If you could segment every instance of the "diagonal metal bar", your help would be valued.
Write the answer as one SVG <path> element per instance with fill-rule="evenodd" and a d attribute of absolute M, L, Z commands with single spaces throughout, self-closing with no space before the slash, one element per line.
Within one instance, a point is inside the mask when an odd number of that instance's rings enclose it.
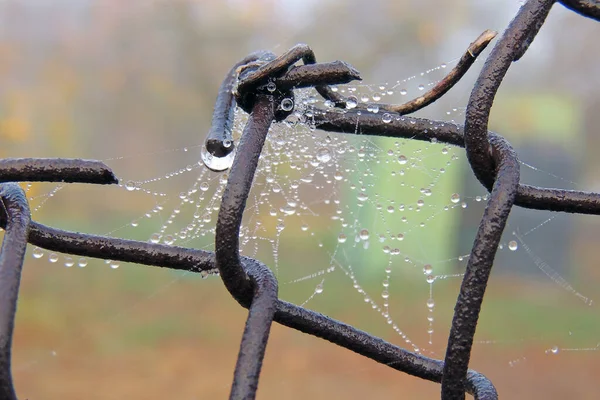
<path fill-rule="evenodd" d="M 281 324 L 308 334 L 319 337 L 395 369 L 423 379 L 438 383 L 442 381 L 443 362 L 420 355 L 401 348 L 353 327 L 325 316 L 321 314 L 287 302 L 279 300 L 277 307 L 277 312 L 275 316 L 275 321 Z M 467 385 L 466 390 L 478 400 L 496 400 L 498 396 L 493 384 L 484 376 L 477 372 L 469 370 L 467 376 Z"/>

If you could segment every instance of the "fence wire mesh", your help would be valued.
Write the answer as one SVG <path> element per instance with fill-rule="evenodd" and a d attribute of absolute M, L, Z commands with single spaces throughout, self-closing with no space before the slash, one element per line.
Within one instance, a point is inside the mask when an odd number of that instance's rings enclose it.
<path fill-rule="evenodd" d="M 441 383 L 441 399 L 463 399 L 466 392 L 481 400 L 497 399 L 498 395 L 491 381 L 480 373 L 469 369 L 470 354 L 483 298 L 501 235 L 513 205 L 535 209 L 588 214 L 600 214 L 600 194 L 531 186 L 520 183 L 518 159 L 510 144 L 499 134 L 488 131 L 488 120 L 495 95 L 509 67 L 523 56 L 547 17 L 555 0 L 530 0 L 525 3 L 496 44 L 485 63 L 469 99 L 464 127 L 425 119 L 405 117 L 382 121 L 381 117 L 361 112 L 363 105 L 357 106 L 328 87 L 360 79 L 358 71 L 343 62 L 318 64 L 309 46 L 298 45 L 279 57 L 267 52 L 251 54 L 233 67 L 220 88 L 206 148 L 215 161 L 236 151 L 216 223 L 215 252 L 63 231 L 31 221 L 28 203 L 21 186 L 11 182 L 34 181 L 103 184 L 116 184 L 117 180 L 111 170 L 101 162 L 76 159 L 0 159 L 0 173 L 2 206 L 0 222 L 5 231 L 0 258 L 0 399 L 17 399 L 11 375 L 11 348 L 21 271 L 27 243 L 53 251 L 195 272 L 218 271 L 229 292 L 241 305 L 249 310 L 234 375 L 230 399 L 254 399 L 272 321 L 331 342 L 413 376 Z M 239 235 L 242 217 L 264 142 L 272 122 L 285 118 L 293 109 L 285 101 L 294 98 L 294 89 L 313 86 L 334 107 L 314 112 L 314 124 L 318 129 L 340 133 L 353 132 L 360 115 L 361 134 L 442 142 L 464 147 L 474 175 L 491 193 L 473 245 L 456 305 L 444 361 L 437 360 L 406 350 L 344 323 L 279 299 L 277 280 L 269 268 L 257 260 L 239 255 Z M 422 96 L 402 105 L 379 105 L 380 109 L 397 116 L 408 114 L 426 106 L 441 96 L 459 80 L 480 53 L 496 35 L 486 30 L 467 50 L 455 68 L 437 85 Z M 586 17 L 600 21 L 600 2 L 563 0 L 562 5 Z M 233 110 L 237 105 L 250 114 L 240 142 L 235 144 L 231 136 Z M 441 128 L 434 131 L 426 128 L 434 123 Z M 301 59 L 305 65 L 294 66 Z"/>

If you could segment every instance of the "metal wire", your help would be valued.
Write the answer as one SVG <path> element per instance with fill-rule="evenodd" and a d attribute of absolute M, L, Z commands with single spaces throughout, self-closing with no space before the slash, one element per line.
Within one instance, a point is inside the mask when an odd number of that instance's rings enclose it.
<path fill-rule="evenodd" d="M 239 233 L 244 209 L 265 139 L 272 121 L 283 119 L 288 111 L 277 107 L 285 96 L 293 96 L 293 88 L 315 86 L 320 94 L 339 108 L 345 107 L 347 101 L 327 86 L 360 79 L 358 72 L 343 62 L 317 64 L 311 49 L 305 45 L 298 45 L 280 57 L 264 52 L 250 55 L 232 68 L 220 89 L 207 147 L 213 156 L 225 156 L 234 149 L 231 134 L 232 110 L 237 104 L 250 113 L 224 192 L 216 228 L 216 252 L 63 231 L 31 221 L 27 201 L 20 187 L 12 183 L 0 183 L 0 225 L 6 230 L 0 256 L 0 399 L 17 399 L 12 381 L 10 359 L 17 298 L 24 253 L 28 242 L 53 251 L 196 272 L 218 271 L 231 295 L 249 311 L 235 370 L 230 399 L 254 399 L 272 321 L 324 339 L 400 371 L 441 384 L 441 399 L 463 399 L 466 391 L 478 399 L 492 400 L 499 398 L 493 384 L 482 374 L 468 369 L 471 349 L 483 298 L 499 241 L 512 206 L 575 213 L 600 214 L 600 193 L 534 187 L 520 183 L 518 159 L 510 144 L 498 134 L 488 131 L 489 114 L 495 95 L 511 63 L 522 57 L 542 26 L 555 0 L 530 0 L 524 4 L 490 54 L 473 89 L 467 108 L 465 127 L 436 121 L 406 117 L 383 124 L 380 117 L 360 113 L 360 132 L 355 132 L 360 110 L 316 110 L 314 114 L 315 127 L 327 131 L 439 141 L 465 147 L 468 159 L 474 174 L 491 193 L 476 236 L 455 308 L 445 360 L 434 360 L 398 347 L 367 333 L 318 313 L 278 299 L 276 279 L 266 265 L 239 254 Z M 0 159 L 0 182 L 47 181 L 113 184 L 118 182 L 111 170 L 101 162 L 75 159 Z M 560 3 L 586 17 L 600 21 L 600 1 L 565 0 Z M 436 100 L 454 83 L 448 83 L 440 95 L 433 94 L 425 101 L 413 101 L 410 106 L 385 106 L 400 114 Z M 277 91 L 265 90 L 267 82 L 275 82 Z M 470 47 L 469 54 L 474 58 L 480 51 Z M 494 35 L 488 33 L 484 48 Z M 306 65 L 292 66 L 301 59 Z M 457 77 L 465 73 L 459 69 Z"/>

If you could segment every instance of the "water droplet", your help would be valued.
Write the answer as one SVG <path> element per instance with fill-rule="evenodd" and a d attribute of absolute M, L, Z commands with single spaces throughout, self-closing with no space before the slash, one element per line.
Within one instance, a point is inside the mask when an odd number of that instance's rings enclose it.
<path fill-rule="evenodd" d="M 43 257 L 44 253 L 42 249 L 38 247 L 35 247 L 32 252 L 32 256 L 37 259 L 39 259 Z"/>
<path fill-rule="evenodd" d="M 357 199 L 362 202 L 366 201 L 369 197 L 368 196 L 365 192 L 361 192 L 357 195 Z"/>
<path fill-rule="evenodd" d="M 426 280 L 426 282 L 430 284 L 434 282 L 435 278 L 433 275 L 427 275 Z"/>
<path fill-rule="evenodd" d="M 403 165 L 407 163 L 407 157 L 404 155 L 400 155 L 398 158 L 398 160 L 399 164 Z"/>
<path fill-rule="evenodd" d="M 425 264 L 423 268 L 423 272 L 425 275 L 429 275 L 432 274 L 433 270 L 432 265 L 430 264 Z"/>
<path fill-rule="evenodd" d="M 65 257 L 65 266 L 68 267 L 72 267 L 74 265 L 74 261 L 72 257 Z"/>
<path fill-rule="evenodd" d="M 347 109 L 351 109 L 356 108 L 356 107 L 358 103 L 358 99 L 355 97 L 357 96 L 349 96 L 346 100 L 346 107 Z"/>
<path fill-rule="evenodd" d="M 345 234 L 341 233 L 338 236 L 338 242 L 341 243 L 345 243 L 347 239 L 347 236 Z"/>
<path fill-rule="evenodd" d="M 388 299 L 389 297 L 389 292 L 387 290 L 383 290 L 381 296 L 384 299 Z"/>
<path fill-rule="evenodd" d="M 200 187 L 200 190 L 204 192 L 209 190 L 209 184 L 206 182 L 202 182 L 199 187 Z"/>
<path fill-rule="evenodd" d="M 386 123 L 390 123 L 392 120 L 392 115 L 388 113 L 384 113 L 382 117 L 382 122 Z"/>
<path fill-rule="evenodd" d="M 362 229 L 359 234 L 359 238 L 362 240 L 368 240 L 369 238 L 369 231 L 366 229 Z"/>
<path fill-rule="evenodd" d="M 134 191 L 136 188 L 136 183 L 133 181 L 131 180 L 126 182 L 125 187 L 128 191 Z"/>
<path fill-rule="evenodd" d="M 400 94 L 404 96 L 405 95 L 407 94 L 407 90 L 405 89 L 401 89 L 400 92 Z"/>
<path fill-rule="evenodd" d="M 379 109 L 379 106 L 375 104 L 369 104 L 367 107 L 367 111 L 374 113 L 378 113 Z"/>
<path fill-rule="evenodd" d="M 460 202 L 460 195 L 457 193 L 453 193 L 450 198 L 451 202 L 456 204 L 456 203 Z"/>
<path fill-rule="evenodd" d="M 321 294 L 323 291 L 323 285 L 324 284 L 320 283 L 316 286 L 315 291 L 316 294 Z"/>
<path fill-rule="evenodd" d="M 78 260 L 78 266 L 82 268 L 87 266 L 88 262 L 86 258 L 82 257 Z"/>
<path fill-rule="evenodd" d="M 331 151 L 327 148 L 323 147 L 318 149 L 316 155 L 317 159 L 321 162 L 326 163 L 330 161 L 332 157 Z"/>
<path fill-rule="evenodd" d="M 205 146 L 202 146 L 201 155 L 202 161 L 206 167 L 213 171 L 223 171 L 229 169 L 233 163 L 235 156 L 236 151 L 235 149 L 223 157 L 218 157 L 214 156 L 206 150 Z"/>
<path fill-rule="evenodd" d="M 418 90 L 422 91 L 423 89 L 424 91 L 425 86 L 424 88 L 424 84 L 423 86 L 422 84 L 418 86 Z"/>
<path fill-rule="evenodd" d="M 509 241 L 508 246 L 509 250 L 514 251 L 516 251 L 518 249 L 518 245 L 516 241 L 512 240 L 514 241 Z"/>
<path fill-rule="evenodd" d="M 304 225 L 301 225 L 301 230 L 303 231 L 307 231 L 309 228 L 310 227 L 306 224 L 302 224 Z"/>
<path fill-rule="evenodd" d="M 280 211 L 286 215 L 291 215 L 295 214 L 296 210 L 295 207 L 295 203 L 293 204 L 289 202 L 288 203 L 288 204 L 280 209 Z"/>
<path fill-rule="evenodd" d="M 432 309 L 434 308 L 435 304 L 434 300 L 431 298 L 429 299 L 428 299 L 426 304 L 427 306 L 427 308 Z"/>
<path fill-rule="evenodd" d="M 274 92 L 276 89 L 276 85 L 275 83 L 271 81 L 266 85 L 266 89 L 270 92 Z"/>
<path fill-rule="evenodd" d="M 168 245 L 172 245 L 174 242 L 175 241 L 174 236 L 170 235 L 166 235 L 164 238 L 164 243 Z"/>
<path fill-rule="evenodd" d="M 59 258 L 58 254 L 54 253 L 50 253 L 49 256 L 49 260 L 51 263 L 55 263 L 57 262 Z"/>
<path fill-rule="evenodd" d="M 284 98 L 281 102 L 281 109 L 284 111 L 290 111 L 293 109 L 294 103 L 292 99 L 288 98 Z"/>
<path fill-rule="evenodd" d="M 381 95 L 378 93 L 376 93 L 372 95 L 372 99 L 375 101 L 379 101 L 381 99 Z M 377 112 L 376 110 L 375 112 Z"/>
<path fill-rule="evenodd" d="M 280 222 L 276 227 L 277 232 L 280 234 L 285 228 L 285 224 L 282 222 Z"/>
<path fill-rule="evenodd" d="M 334 175 L 334 179 L 338 181 L 342 180 L 343 178 L 343 174 L 341 172 L 337 171 L 336 171 Z"/>
<path fill-rule="evenodd" d="M 157 233 L 153 233 L 155 234 L 152 234 L 149 240 L 150 242 L 155 244 L 160 242 L 161 235 Z"/>

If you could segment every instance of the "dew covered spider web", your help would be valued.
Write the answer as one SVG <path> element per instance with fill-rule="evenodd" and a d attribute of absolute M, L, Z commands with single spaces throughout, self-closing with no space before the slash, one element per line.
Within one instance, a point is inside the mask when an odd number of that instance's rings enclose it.
<path fill-rule="evenodd" d="M 319 131 L 311 120 L 315 110 L 331 108 L 311 89 L 296 92 L 294 112 L 284 121 L 271 126 L 246 207 L 240 238 L 241 253 L 267 264 L 278 278 L 281 298 L 321 312 L 379 336 L 409 350 L 442 359 L 453 309 L 477 226 L 487 199 L 487 192 L 469 175 L 464 150 L 435 141 L 423 142 L 408 139 L 378 138 L 361 135 L 360 117 L 353 132 L 342 134 Z M 476 338 L 475 353 L 481 348 L 526 345 L 533 346 L 540 355 L 555 356 L 567 351 L 597 352 L 598 325 L 585 325 L 593 311 L 594 291 L 556 261 L 543 257 L 552 243 L 541 244 L 535 237 L 542 232 L 560 228 L 572 216 L 527 210 L 514 211 L 501 243 Z M 149 155 L 126 149 L 124 156 L 102 157 L 114 169 L 121 182 L 118 188 L 93 188 L 100 193 L 110 193 L 109 206 L 118 210 L 120 197 L 136 204 L 135 210 L 122 211 L 112 227 L 95 233 L 214 251 L 214 233 L 220 200 L 227 180 L 227 171 L 216 173 L 206 168 L 200 160 L 204 135 L 199 135 L 197 142 L 183 148 L 159 149 Z M 352 96 L 357 104 L 373 104 L 363 112 L 381 115 L 383 124 L 396 117 L 378 110 L 377 102 L 398 103 L 416 96 L 443 76 L 446 63 L 407 79 L 391 83 L 338 86 L 337 90 L 345 96 Z M 176 170 L 149 175 L 117 168 L 118 163 L 131 159 L 140 160 L 169 156 L 182 162 Z M 171 279 L 110 314 L 111 318 L 127 316 L 160 293 L 176 290 L 178 282 L 194 277 L 192 273 L 172 272 Z M 32 248 L 31 257 L 57 267 L 103 268 L 103 262 Z M 69 337 L 46 349 L 41 349 L 14 369 L 26 369 L 49 362 L 69 348 Z M 44 194 L 32 196 L 32 215 L 67 193 L 78 191 L 67 185 L 45 186 Z M 498 355 L 497 362 L 512 368 L 527 368 L 528 355 L 517 350 Z M 552 178 L 557 187 L 577 187 L 577 183 L 523 162 L 522 167 L 536 177 Z M 455 107 L 431 117 L 447 124 L 462 123 L 464 107 Z M 248 116 L 237 109 L 233 139 L 238 141 Z M 539 331 L 523 322 L 536 315 L 548 320 Z M 121 263 L 105 259 L 106 267 L 114 269 L 118 281 Z M 430 129 L 433 133 L 440 126 L 432 122 Z M 219 279 L 205 272 L 202 278 Z M 119 330 L 114 322 L 109 332 Z M 575 310 L 580 319 L 568 314 Z"/>

